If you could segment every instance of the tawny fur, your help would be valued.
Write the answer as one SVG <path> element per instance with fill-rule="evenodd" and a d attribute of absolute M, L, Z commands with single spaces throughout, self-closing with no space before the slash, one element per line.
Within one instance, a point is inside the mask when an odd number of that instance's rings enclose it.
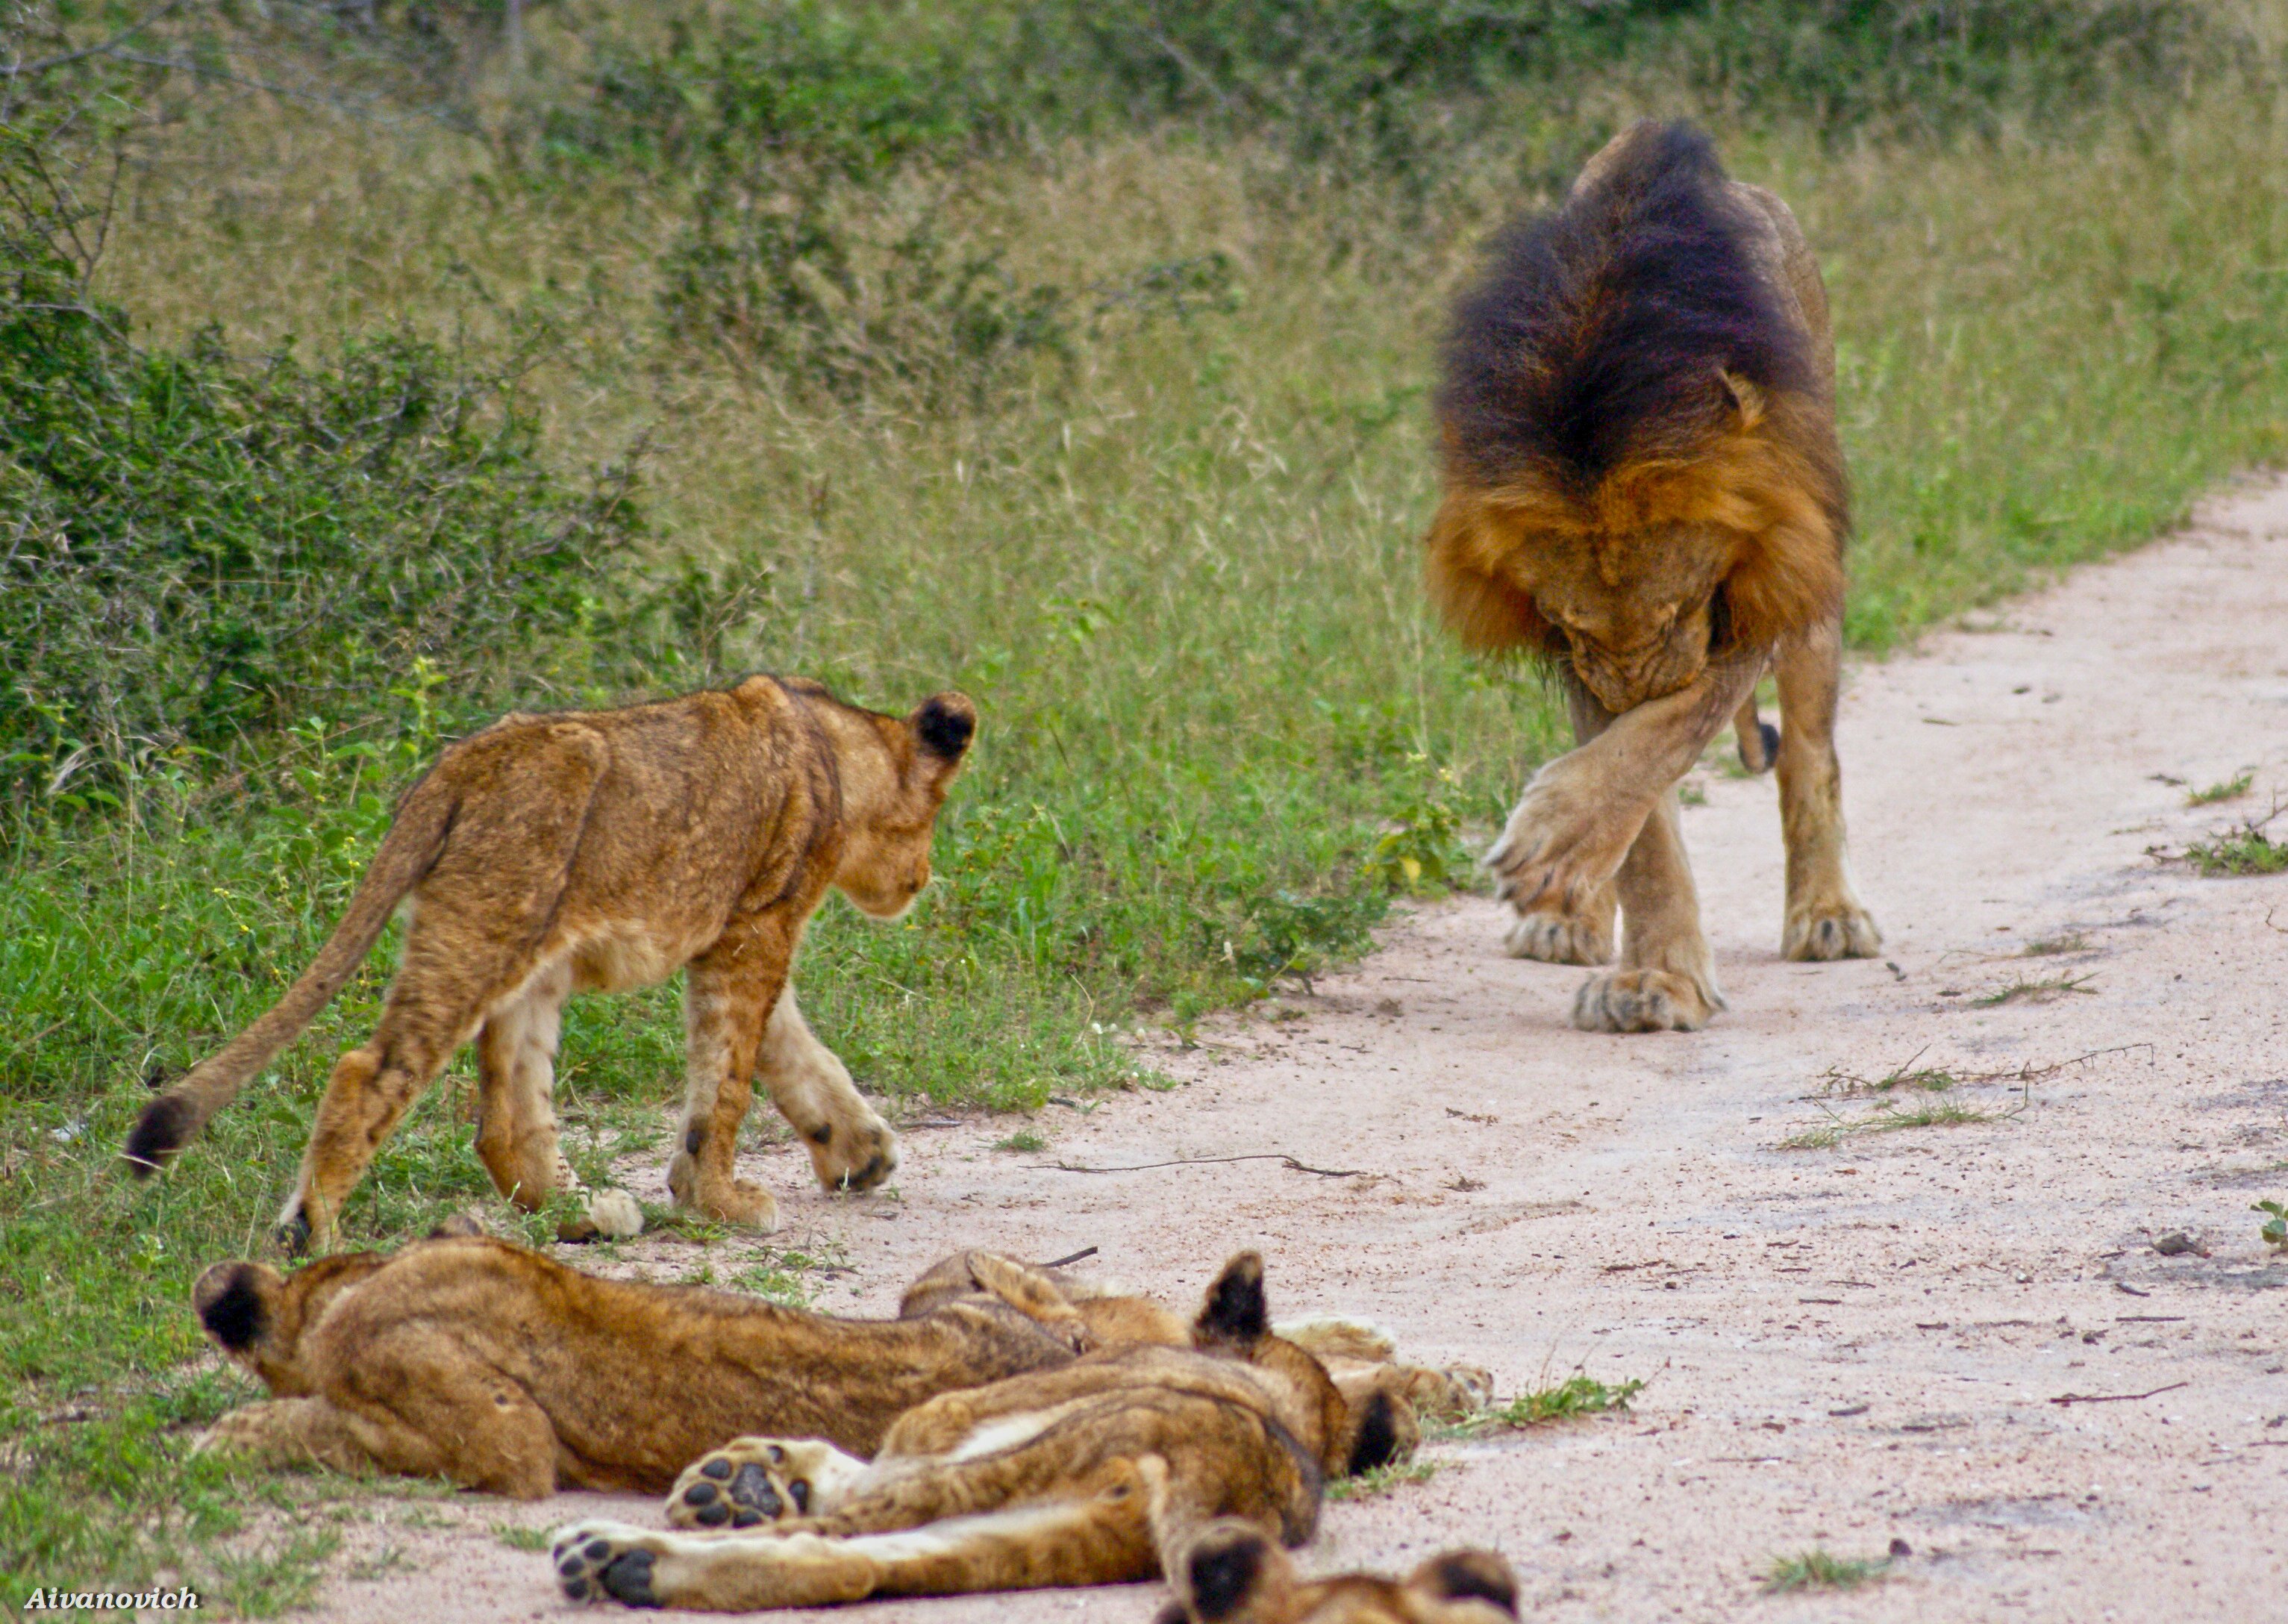
<path fill-rule="evenodd" d="M 322 1258 L 287 1277 L 258 1262 L 215 1264 L 195 1286 L 195 1307 L 229 1358 L 261 1380 L 274 1397 L 221 1418 L 205 1445 L 274 1464 L 444 1477 L 465 1487 L 528 1500 L 567 1488 L 663 1491 L 689 1461 L 743 1434 L 768 1430 L 829 1439 L 843 1450 L 870 1455 L 899 1416 L 944 1392 L 1068 1365 L 1087 1348 L 1187 1340 L 1183 1323 L 1146 1301 L 1091 1297 L 1052 1275 L 989 1253 L 964 1253 L 930 1270 L 909 1293 L 896 1321 L 843 1319 L 711 1290 L 599 1279 L 499 1239 L 457 1235 L 422 1242 L 391 1256 L 366 1254 Z"/>
<path fill-rule="evenodd" d="M 1218 1278 L 1184 1347 L 1151 1345 L 1101 1349 L 1059 1367 L 935 1398 L 897 1420 L 870 1462 L 802 1437 L 742 1438 L 693 1463 L 669 1498 L 669 1518 L 692 1532 L 659 1532 L 608 1522 L 579 1523 L 558 1531 L 552 1556 L 570 1596 L 728 1611 L 825 1604 L 886 1595 L 933 1595 L 1132 1581 L 1151 1577 L 1219 1518 L 1278 1543 L 1299 1544 L 1312 1537 L 1325 1479 L 1404 1457 L 1419 1436 L 1406 1393 L 1430 1374 L 1394 1366 L 1347 1393 L 1307 1350 L 1269 1331 L 1259 1257 L 1243 1253 Z"/>
<path fill-rule="evenodd" d="M 638 988 L 687 968 L 688 1080 L 669 1187 L 675 1202 L 721 1221 L 772 1228 L 776 1206 L 769 1192 L 732 1174 L 733 1151 L 758 1068 L 827 1187 L 868 1188 L 896 1166 L 895 1137 L 804 1023 L 787 977 L 805 923 L 832 886 L 872 916 L 896 917 L 927 882 L 933 824 L 976 725 L 973 706 L 960 694 L 939 694 L 902 719 L 841 704 L 814 683 L 754 676 L 735 688 L 616 711 L 510 716 L 451 747 L 405 797 L 350 906 L 316 959 L 274 1007 L 152 1102 L 125 1151 L 139 1174 L 166 1162 L 341 990 L 401 903 L 410 909 L 404 951 L 376 1032 L 337 1064 L 280 1225 L 290 1245 L 329 1245 L 343 1206 L 378 1146 L 462 1044 L 475 1039 L 480 1066 L 478 1151 L 500 1192 L 531 1211 L 572 1178 L 559 1148 L 552 1095 L 560 1006 L 572 991 Z M 630 1198 L 618 1196 L 606 1229 L 641 1223 Z"/>
<path fill-rule="evenodd" d="M 1835 417 L 1833 352 L 1825 294 L 1813 256 L 1786 205 L 1765 189 L 1728 180 L 1696 132 L 1645 123 L 1625 131 L 1592 159 L 1557 213 L 1517 226 L 1497 243 L 1483 280 L 1459 302 L 1440 398 L 1444 496 L 1426 537 L 1427 583 L 1451 629 L 1474 648 L 1532 651 L 1554 666 L 1568 694 L 1578 748 L 1537 773 L 1485 861 L 1517 915 L 1508 943 L 1517 955 L 1590 965 L 1609 961 L 1621 913 L 1620 968 L 1585 983 L 1575 1003 L 1575 1024 L 1608 1031 L 1698 1028 L 1722 1005 L 1678 826 L 1673 785 L 1728 721 L 1750 771 L 1777 765 L 1789 868 L 1782 950 L 1797 959 L 1873 954 L 1880 937 L 1848 880 L 1833 736 L 1848 507 Z M 1768 668 L 1776 674 L 1785 728 L 1776 735 L 1757 718 L 1753 687 Z"/>
<path fill-rule="evenodd" d="M 1290 1556 L 1259 1530 L 1235 1518 L 1208 1524 L 1179 1548 L 1165 1564 L 1174 1596 L 1157 1624 L 1505 1624 L 1517 1618 L 1517 1580 L 1508 1563 L 1496 1552 L 1458 1548 L 1430 1557 L 1401 1581 L 1359 1572 L 1308 1580 L 1298 1573 Z"/>

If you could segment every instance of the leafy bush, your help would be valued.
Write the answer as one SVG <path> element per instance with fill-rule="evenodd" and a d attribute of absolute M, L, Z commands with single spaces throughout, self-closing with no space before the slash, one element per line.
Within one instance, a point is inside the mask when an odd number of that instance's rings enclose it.
<path fill-rule="evenodd" d="M 79 211 L 36 150 L 20 140 L 0 156 L 0 796 L 21 801 L 33 792 L 105 797 L 123 769 L 175 752 L 209 752 L 314 712 L 342 720 L 391 707 L 392 682 L 422 659 L 463 690 L 513 655 L 584 625 L 636 523 L 626 467 L 605 472 L 586 491 L 568 488 L 540 458 L 532 425 L 519 411 L 513 371 L 476 367 L 439 346 L 401 334 L 367 338 L 315 362 L 286 346 L 259 356 L 233 353 L 218 326 L 171 350 L 136 347 L 123 313 L 84 298 L 85 271 L 63 250 Z"/>
<path fill-rule="evenodd" d="M 551 163 L 638 162 L 671 168 L 795 155 L 862 176 L 921 155 L 941 163 L 1021 138 L 1182 123 L 1215 133 L 1267 137 L 1299 157 L 1415 169 L 1433 149 L 1516 114 L 1505 92 L 1529 89 L 1537 105 L 1568 105 L 1599 77 L 1637 66 L 1677 74 L 1718 100 L 1745 109 L 1810 114 L 1835 129 L 1887 120 L 1934 128 L 1989 122 L 2006 107 L 2046 114 L 2083 103 L 2122 82 L 2167 83 L 2207 57 L 2213 21 L 2167 0 L 1148 0 L 1110 8 L 1069 0 L 986 0 L 941 6 L 767 0 L 730 18 L 703 12 L 673 18 L 662 42 L 614 36 L 609 7 L 596 17 L 594 55 L 569 89 L 504 132 L 508 150 Z"/>

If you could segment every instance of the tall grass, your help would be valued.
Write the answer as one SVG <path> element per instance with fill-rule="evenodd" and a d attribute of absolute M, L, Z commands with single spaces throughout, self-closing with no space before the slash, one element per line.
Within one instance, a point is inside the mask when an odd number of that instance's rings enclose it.
<path fill-rule="evenodd" d="M 142 144 L 93 285 L 155 353 L 221 322 L 221 342 L 252 355 L 293 337 L 315 354 L 383 330 L 484 359 L 555 336 L 517 386 L 541 452 L 567 471 L 618 461 L 640 442 L 647 577 L 590 625 L 584 657 L 453 690 L 409 671 L 401 706 L 314 715 L 233 755 L 233 777 L 153 769 L 131 817 L 34 807 L 8 825 L 0 880 L 0 1587 L 82 1567 L 120 1580 L 226 1538 L 251 1491 L 180 1460 L 179 1428 L 232 1401 L 228 1380 L 191 1373 L 187 1283 L 206 1261 L 261 1245 L 330 1059 L 373 1015 L 387 952 L 163 1181 L 125 1186 L 113 1156 L 147 1088 L 260 1011 L 330 928 L 406 774 L 483 710 L 677 690 L 757 667 L 812 674 L 886 708 L 955 683 L 980 700 L 985 730 L 939 837 L 939 882 L 908 923 L 882 929 L 830 905 L 797 970 L 815 1022 L 866 1086 L 904 1102 L 1027 1108 L 1053 1090 L 1150 1082 L 1116 1035 L 1141 1019 L 1184 1022 L 1360 948 L 1393 894 L 1459 870 L 1460 830 L 1490 822 L 1561 732 L 1538 683 L 1459 657 L 1420 603 L 1415 540 L 1434 496 L 1425 396 L 1443 304 L 1498 218 L 1550 197 L 1595 140 L 1637 110 L 1711 116 L 1733 169 L 1787 195 L 1823 256 L 1835 304 L 1858 520 L 1849 632 L 1870 652 L 2077 561 L 2146 538 L 2233 470 L 2279 458 L 2288 434 L 2285 131 L 2267 77 L 2243 66 L 2183 96 L 2126 90 L 2059 123 L 1986 101 L 1983 117 L 1883 134 L 1783 99 L 1771 108 L 1654 64 L 1596 78 L 1391 163 L 1320 163 L 1280 133 L 1127 121 L 831 171 L 798 197 L 629 163 L 560 174 L 425 121 L 361 122 L 255 100 L 196 103 Z M 745 210 L 801 206 L 847 247 L 848 283 L 811 292 L 833 342 L 944 345 L 953 324 L 833 328 L 898 271 L 897 246 L 924 227 L 985 298 L 1056 291 L 1061 341 L 996 349 L 989 389 L 945 393 L 929 366 L 868 368 L 828 388 L 677 317 L 676 299 L 711 295 L 676 251 L 725 199 Z M 583 1156 L 599 1159 L 656 1135 L 680 1063 L 672 991 L 575 1005 L 561 1089 Z M 385 1242 L 485 1194 L 453 1084 L 394 1137 L 346 1222 L 352 1237 Z M 1227 266 L 1231 297 L 1140 310 L 1159 267 Z M 154 1526 L 129 1516 L 157 1483 L 183 1512 Z"/>

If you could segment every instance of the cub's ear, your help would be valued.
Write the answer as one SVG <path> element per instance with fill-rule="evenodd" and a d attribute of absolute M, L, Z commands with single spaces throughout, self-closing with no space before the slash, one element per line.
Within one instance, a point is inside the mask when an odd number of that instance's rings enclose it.
<path fill-rule="evenodd" d="M 1518 1584 L 1510 1564 L 1498 1553 L 1482 1549 L 1458 1549 L 1438 1555 L 1421 1565 L 1409 1580 L 1407 1588 L 1444 1602 L 1482 1601 L 1507 1617 L 1517 1618 Z"/>
<path fill-rule="evenodd" d="M 1194 1330 L 1199 1341 L 1251 1343 L 1267 1335 L 1269 1327 L 1261 1257 L 1251 1250 L 1233 1256 L 1209 1289 Z"/>
<path fill-rule="evenodd" d="M 193 1305 L 206 1331 L 226 1352 L 244 1353 L 266 1334 L 273 1319 L 272 1308 L 282 1283 L 275 1270 L 256 1262 L 218 1263 L 203 1273 L 193 1290 Z"/>
<path fill-rule="evenodd" d="M 1186 1548 L 1171 1576 L 1178 1597 L 1179 1618 L 1214 1624 L 1259 1616 L 1258 1604 L 1289 1576 L 1286 1558 L 1260 1531 L 1245 1523 L 1231 1520 L 1211 1524 Z"/>
<path fill-rule="evenodd" d="M 908 721 L 922 751 L 945 763 L 957 762 L 962 759 L 975 732 L 978 716 L 973 703 L 964 694 L 949 691 L 930 696 L 912 712 Z"/>

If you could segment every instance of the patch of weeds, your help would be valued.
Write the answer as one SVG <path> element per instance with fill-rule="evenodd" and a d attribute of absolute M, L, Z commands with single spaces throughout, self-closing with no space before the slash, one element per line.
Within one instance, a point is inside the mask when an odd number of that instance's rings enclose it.
<path fill-rule="evenodd" d="M 1696 783 L 1688 781 L 1679 786 L 1680 803 L 1688 807 L 1703 807 L 1708 804 L 1704 789 Z"/>
<path fill-rule="evenodd" d="M 1919 1051 L 1908 1062 L 1881 1078 L 1873 1079 L 1831 1066 L 1823 1076 L 1822 1094 L 1852 1095 L 1878 1095 L 1902 1091 L 1930 1093 L 1946 1092 L 1960 1085 L 1964 1080 L 1948 1069 L 1919 1067 L 1916 1064 L 1925 1051 Z"/>
<path fill-rule="evenodd" d="M 2022 1082 L 2020 1102 L 2006 1110 L 1994 1110 L 1934 1099 L 1903 1104 L 1887 1099 L 1866 1116 L 1847 1119 L 1828 1111 L 1829 1122 L 1783 1139 L 1776 1148 L 1782 1150 L 1831 1150 L 1848 1138 L 1931 1126 L 1951 1126 L 2012 1120 L 2030 1105 L 2030 1081 L 2037 1072 L 2020 1073 Z M 1959 1079 L 1945 1073 L 1925 1074 L 1947 1077 L 1946 1088 L 1965 1082 L 1993 1081 L 1992 1078 Z"/>
<path fill-rule="evenodd" d="M 1029 1127 L 1017 1131 L 995 1143 L 993 1148 L 999 1150 L 1021 1153 L 1038 1152 L 1046 1149 L 1047 1142 L 1044 1136 Z"/>
<path fill-rule="evenodd" d="M 2277 801 L 2263 817 L 2245 819 L 2237 828 L 2189 845 L 2182 856 L 2205 877 L 2264 875 L 2288 872 L 2288 843 L 2274 841 L 2265 830 L 2285 808 Z"/>
<path fill-rule="evenodd" d="M 346 1577 L 354 1581 L 369 1582 L 396 1572 L 417 1572 L 417 1564 L 412 1562 L 400 1547 L 391 1545 L 385 1547 L 371 1557 L 351 1564 L 346 1571 Z"/>
<path fill-rule="evenodd" d="M 1348 1477 L 1334 1479 L 1325 1485 L 1325 1498 L 1337 1501 L 1365 1499 L 1386 1493 L 1402 1485 L 1428 1481 L 1438 1470 L 1437 1463 L 1418 1460 L 1392 1462 Z"/>
<path fill-rule="evenodd" d="M 1459 780 L 1450 768 L 1439 767 L 1420 781 L 1377 837 L 1364 861 L 1368 872 L 1386 888 L 1412 894 L 1431 893 L 1460 888 L 1472 873 L 1473 859 L 1460 838 Z M 1426 757 L 1410 756 L 1408 764 L 1420 771 L 1430 768 Z"/>
<path fill-rule="evenodd" d="M 1496 1428 L 1521 1429 L 1559 1421 L 1627 1412 L 1634 1397 L 1648 1385 L 1643 1379 L 1629 1379 L 1610 1384 L 1577 1371 L 1561 1383 L 1520 1395 L 1505 1403 L 1434 1426 L 1433 1435 L 1442 1437 L 1468 1437 Z"/>
<path fill-rule="evenodd" d="M 2263 1201 L 2253 1204 L 2251 1209 L 2268 1215 L 2260 1230 L 2260 1238 L 2269 1246 L 2288 1252 L 2288 1203 L 2275 1201 Z"/>
<path fill-rule="evenodd" d="M 2203 806 L 2236 799 L 2248 792 L 2253 782 L 2253 769 L 2246 769 L 2231 778 L 2188 793 L 2185 803 L 2189 808 Z"/>
<path fill-rule="evenodd" d="M 816 1289 L 810 1275 L 833 1271 L 838 1266 L 826 1259 L 788 1248 L 773 1256 L 767 1250 L 742 1271 L 729 1278 L 729 1286 L 789 1307 L 808 1308 L 814 1305 Z"/>
<path fill-rule="evenodd" d="M 211 1556 L 220 1596 L 235 1612 L 247 1617 L 268 1617 L 308 1605 L 322 1577 L 322 1565 L 339 1544 L 338 1533 L 330 1532 L 295 1532 L 281 1539 L 236 1552 L 215 1551 Z"/>
<path fill-rule="evenodd" d="M 2038 1000 L 2070 993 L 2094 994 L 2095 989 L 2088 984 L 2094 977 L 2085 974 L 2078 976 L 2060 975 L 2035 980 L 2021 980 L 1971 1000 L 1975 1007 L 1997 1007 L 2021 999 Z"/>
<path fill-rule="evenodd" d="M 1817 1548 L 1791 1556 L 1776 1559 L 1767 1574 L 1763 1588 L 1768 1595 L 1813 1590 L 1852 1590 L 1885 1577 L 1891 1564 L 1888 1558 L 1857 1559 L 1838 1557 Z"/>
<path fill-rule="evenodd" d="M 521 1527 L 497 1523 L 492 1525 L 492 1532 L 502 1543 L 514 1549 L 528 1552 L 545 1551 L 551 1546 L 551 1532 L 544 1529 Z"/>
<path fill-rule="evenodd" d="M 2091 939 L 2083 932 L 2069 932 L 2052 937 L 2036 938 L 2025 943 L 2020 950 L 2021 956 L 2029 957 L 2054 956 L 2085 951 L 2091 946 Z"/>

